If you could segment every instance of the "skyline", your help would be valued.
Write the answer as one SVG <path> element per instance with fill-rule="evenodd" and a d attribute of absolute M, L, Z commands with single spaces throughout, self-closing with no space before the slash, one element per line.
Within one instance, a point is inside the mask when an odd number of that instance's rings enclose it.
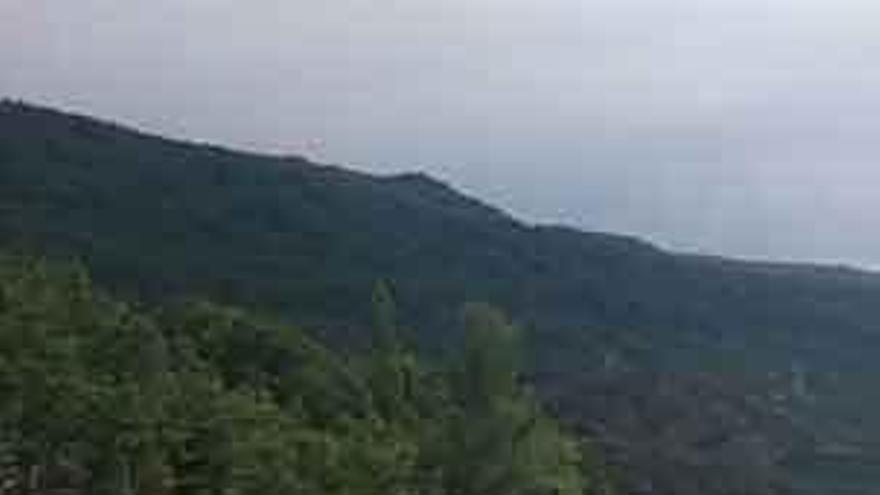
<path fill-rule="evenodd" d="M 0 5 L 0 95 L 95 116 L 165 135 L 272 153 L 294 154 L 370 172 L 425 171 L 524 219 L 640 236 L 671 249 L 758 259 L 837 262 L 880 267 L 880 236 L 872 234 L 871 212 L 880 207 L 875 191 L 880 171 L 873 163 L 880 155 L 874 134 L 880 127 L 880 73 L 869 62 L 880 41 L 870 21 L 880 8 L 867 2 L 720 1 L 675 0 L 659 4 L 638 0 L 584 4 L 552 0 L 538 7 L 524 1 L 383 2 L 344 0 L 317 5 L 296 1 L 268 1 L 260 9 L 234 1 L 167 0 L 126 6 L 105 0 L 85 0 L 73 6 L 42 0 L 10 0 Z"/>

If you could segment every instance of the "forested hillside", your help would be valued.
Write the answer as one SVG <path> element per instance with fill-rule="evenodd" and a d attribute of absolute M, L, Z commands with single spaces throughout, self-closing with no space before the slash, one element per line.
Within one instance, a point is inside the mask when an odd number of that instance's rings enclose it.
<path fill-rule="evenodd" d="M 203 303 L 149 310 L 116 301 L 96 292 L 80 267 L 54 266 L 33 259 L 9 257 L 0 260 L 0 484 L 0 492 L 19 494 L 231 494 L 252 495 L 337 494 L 576 495 L 612 493 L 605 469 L 586 444 L 563 432 L 519 383 L 515 359 L 515 331 L 497 311 L 476 305 L 467 309 L 468 338 L 459 360 L 445 368 L 423 366 L 397 339 L 393 300 L 385 286 L 378 286 L 374 299 L 375 323 L 370 351 L 362 355 L 341 355 L 322 347 L 299 330 L 254 319 L 243 312 Z"/>
<path fill-rule="evenodd" d="M 128 299 L 158 304 L 195 295 L 273 315 L 309 328 L 319 341 L 336 349 L 354 350 L 369 347 L 371 312 L 368 296 L 376 280 L 387 279 L 397 295 L 401 326 L 410 329 L 421 349 L 455 351 L 463 339 L 458 314 L 467 301 L 486 301 L 506 311 L 525 331 L 529 375 L 544 401 L 585 433 L 602 441 L 612 458 L 630 474 L 631 491 L 680 495 L 785 493 L 800 472 L 827 473 L 828 493 L 871 493 L 834 491 L 839 466 L 852 457 L 862 461 L 878 454 L 880 430 L 872 421 L 880 411 L 880 394 L 870 379 L 880 371 L 874 355 L 880 344 L 880 276 L 839 267 L 761 264 L 670 253 L 635 239 L 552 226 L 530 226 L 421 174 L 379 177 L 312 163 L 302 158 L 262 156 L 150 136 L 96 120 L 18 103 L 0 103 L 0 238 L 5 249 L 82 260 L 99 282 Z"/>

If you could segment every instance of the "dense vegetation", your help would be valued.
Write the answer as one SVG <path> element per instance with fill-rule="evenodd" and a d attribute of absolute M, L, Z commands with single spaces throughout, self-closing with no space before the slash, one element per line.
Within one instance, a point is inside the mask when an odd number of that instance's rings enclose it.
<path fill-rule="evenodd" d="M 874 354 L 880 343 L 880 276 L 844 268 L 749 263 L 665 252 L 635 239 L 555 227 L 525 225 L 424 175 L 378 177 L 311 163 L 302 158 L 263 156 L 159 138 L 90 119 L 12 102 L 0 103 L 0 248 L 83 260 L 99 283 L 128 299 L 158 304 L 193 295 L 279 317 L 311 330 L 316 341 L 340 353 L 368 350 L 372 312 L 368 295 L 377 279 L 391 280 L 398 300 L 400 328 L 418 328 L 403 339 L 427 350 L 456 350 L 465 345 L 458 310 L 469 300 L 487 301 L 505 310 L 524 331 L 526 371 L 544 405 L 602 444 L 612 460 L 625 468 L 629 491 L 673 495 L 786 493 L 793 477 L 822 478 L 820 493 L 834 493 L 838 478 L 866 480 L 850 493 L 871 493 L 880 476 L 868 467 L 880 454 L 880 390 L 872 383 L 880 368 Z"/>
<path fill-rule="evenodd" d="M 296 329 L 258 321 L 241 312 L 202 303 L 151 311 L 120 303 L 95 292 L 82 270 L 69 266 L 54 267 L 30 259 L 7 258 L 0 262 L 0 467 L 0 492 L 14 493 L 146 494 L 339 494 L 574 495 L 610 493 L 599 465 L 591 462 L 586 449 L 545 414 L 518 381 L 515 360 L 515 329 L 490 307 L 472 306 L 467 310 L 467 347 L 458 363 L 444 369 L 424 367 L 397 339 L 393 303 L 386 288 L 377 288 L 375 338 L 369 355 L 343 356 L 323 348 Z"/>

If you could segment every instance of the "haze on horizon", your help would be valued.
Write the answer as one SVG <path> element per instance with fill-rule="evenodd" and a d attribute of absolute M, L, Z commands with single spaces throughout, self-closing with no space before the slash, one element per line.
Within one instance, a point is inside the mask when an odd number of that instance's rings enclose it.
<path fill-rule="evenodd" d="M 880 234 L 873 228 L 880 181 L 880 68 L 875 61 L 880 48 L 880 3 L 855 0 L 594 0 L 328 0 L 320 3 L 301 0 L 154 0 L 149 2 L 0 0 L 0 94 L 112 119 L 170 136 L 205 140 L 257 150 L 297 154 L 376 172 L 424 170 L 528 219 L 642 236 L 671 248 L 744 257 L 844 262 L 880 267 Z"/>

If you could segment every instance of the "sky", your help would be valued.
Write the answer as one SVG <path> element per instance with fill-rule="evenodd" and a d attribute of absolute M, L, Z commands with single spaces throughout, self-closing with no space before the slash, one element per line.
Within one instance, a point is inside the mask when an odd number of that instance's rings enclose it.
<path fill-rule="evenodd" d="M 840 262 L 880 268 L 880 232 L 874 220 L 880 205 L 880 2 L 846 0 L 211 0 L 0 0 L 0 95 L 105 117 L 161 134 L 277 153 L 303 154 L 320 161 L 380 173 L 423 170 L 531 222 L 561 223 L 590 230 L 635 234 L 674 249 L 758 259 Z"/>

